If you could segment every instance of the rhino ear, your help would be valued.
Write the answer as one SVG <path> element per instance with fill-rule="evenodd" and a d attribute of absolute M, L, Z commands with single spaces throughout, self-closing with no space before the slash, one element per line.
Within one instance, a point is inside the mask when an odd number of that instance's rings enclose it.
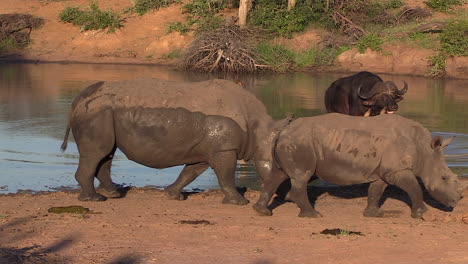
<path fill-rule="evenodd" d="M 363 105 L 368 106 L 373 106 L 377 103 L 376 102 L 375 100 L 366 100 L 362 102 Z"/>
<path fill-rule="evenodd" d="M 440 136 L 435 136 L 437 137 L 433 137 L 431 143 L 431 147 L 436 150 L 437 150 L 441 147 L 443 140 Z"/>
<path fill-rule="evenodd" d="M 444 139 L 442 142 L 442 147 L 445 147 L 449 145 L 455 138 L 455 136 L 452 136 L 452 137 Z"/>
<path fill-rule="evenodd" d="M 447 146 L 454 140 L 455 136 L 449 138 L 443 139 L 439 136 L 437 136 L 433 138 L 431 142 L 431 147 L 436 150 L 440 149 L 441 147 L 443 148 Z"/>

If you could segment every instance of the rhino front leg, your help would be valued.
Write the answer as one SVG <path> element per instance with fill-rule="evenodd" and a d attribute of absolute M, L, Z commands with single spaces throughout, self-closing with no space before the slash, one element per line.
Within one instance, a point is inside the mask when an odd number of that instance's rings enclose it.
<path fill-rule="evenodd" d="M 219 184 L 225 196 L 222 203 L 229 204 L 244 205 L 248 204 L 248 200 L 241 196 L 239 192 L 236 190 L 235 183 L 235 172 L 237 161 L 237 155 L 235 151 L 218 152 L 211 159 L 209 163 L 214 170 L 218 178 Z"/>
<path fill-rule="evenodd" d="M 178 200 L 184 200 L 184 196 L 181 193 L 182 189 L 193 181 L 210 166 L 206 163 L 198 163 L 194 164 L 186 165 L 183 169 L 175 182 L 165 188 L 166 195 L 169 199 Z"/>
<path fill-rule="evenodd" d="M 264 180 L 262 186 L 263 187 L 259 198 L 256 204 L 253 205 L 253 209 L 259 214 L 265 216 L 271 216 L 272 214 L 271 210 L 267 208 L 268 205 L 273 195 L 277 191 L 278 187 L 283 181 L 287 179 L 287 175 L 279 169 L 275 168 L 272 171 L 272 176 Z"/>
<path fill-rule="evenodd" d="M 411 209 L 411 216 L 414 218 L 422 218 L 422 215 L 428 210 L 424 204 L 423 200 L 423 196 L 421 188 L 415 176 L 411 171 L 407 170 L 402 170 L 404 171 L 399 171 L 394 173 L 389 176 L 383 179 L 388 183 L 394 185 L 404 190 L 409 196 L 412 204 Z"/>
<path fill-rule="evenodd" d="M 363 215 L 367 217 L 382 217 L 384 213 L 383 212 L 379 207 L 379 202 L 385 190 L 388 185 L 387 183 L 380 179 L 379 179 L 375 181 L 371 183 L 370 183 L 368 191 L 368 204 L 365 210 L 364 211 Z"/>

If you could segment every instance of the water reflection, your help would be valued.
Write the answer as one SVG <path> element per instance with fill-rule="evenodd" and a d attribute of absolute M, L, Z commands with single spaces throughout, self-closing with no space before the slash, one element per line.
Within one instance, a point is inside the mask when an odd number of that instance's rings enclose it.
<path fill-rule="evenodd" d="M 78 162 L 78 155 L 75 144 L 70 144 L 66 153 L 59 153 L 59 147 L 63 138 L 69 106 L 74 97 L 86 86 L 99 80 L 119 80 L 151 77 L 169 80 L 190 81 L 197 81 L 215 78 L 224 78 L 242 82 L 245 88 L 255 93 L 266 105 L 268 112 L 275 118 L 282 118 L 291 112 L 298 116 L 311 116 L 320 114 L 325 112 L 323 97 L 325 90 L 334 80 L 350 74 L 334 73 L 313 74 L 303 73 L 276 75 L 244 76 L 229 75 L 225 76 L 187 73 L 162 67 L 134 65 L 62 64 L 0 64 L 0 167 L 2 171 L 0 175 L 0 193 L 15 192 L 19 189 L 43 190 L 54 189 L 60 186 L 73 187 L 77 186 L 73 176 Z M 448 154 L 468 153 L 468 95 L 465 91 L 468 82 L 464 80 L 435 80 L 418 77 L 380 75 L 385 80 L 391 80 L 400 85 L 403 79 L 409 83 L 409 89 L 404 99 L 400 104 L 400 114 L 418 121 L 435 133 L 439 133 L 445 136 L 456 135 L 455 142 L 446 149 Z M 112 170 L 114 181 L 139 186 L 149 185 L 164 186 L 173 182 L 182 167 L 177 167 L 160 170 L 150 169 L 127 160 L 123 153 L 117 153 Z M 236 175 L 238 185 L 257 189 L 260 184 L 251 164 L 239 164 Z M 213 171 L 209 170 L 188 187 L 204 189 L 218 188 L 217 181 Z M 468 157 L 455 157 L 446 159 L 455 172 L 468 176 Z"/>

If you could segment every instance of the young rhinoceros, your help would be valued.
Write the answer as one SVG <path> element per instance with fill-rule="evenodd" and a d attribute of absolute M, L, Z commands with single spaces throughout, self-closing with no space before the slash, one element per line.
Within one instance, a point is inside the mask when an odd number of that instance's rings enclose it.
<path fill-rule="evenodd" d="M 395 185 L 407 192 L 411 200 L 411 217 L 420 218 L 427 209 L 424 205 L 422 191 L 418 183 L 417 177 L 421 178 L 430 195 L 444 205 L 454 207 L 460 199 L 464 188 L 458 178 L 456 174 L 452 173 L 445 162 L 443 150 L 454 138 L 443 140 L 439 137 L 432 138 L 430 132 L 417 122 L 395 115 L 382 115 L 370 118 L 357 117 L 334 113 L 313 117 L 299 118 L 294 121 L 279 134 L 274 154 L 278 167 L 286 173 L 291 179 L 291 188 L 289 196 L 298 206 L 301 210 L 299 216 L 315 217 L 320 215 L 311 205 L 307 196 L 307 184 L 314 173 L 317 177 L 331 183 L 339 185 L 347 185 L 365 183 L 370 183 L 368 191 L 368 205 L 364 212 L 364 216 L 382 216 L 383 212 L 379 208 L 379 201 L 385 189 L 388 184 Z M 266 190 L 276 189 L 278 181 L 270 183 L 265 182 Z M 258 202 L 263 204 L 271 198 L 272 193 L 262 194 L 264 201 Z"/>
<path fill-rule="evenodd" d="M 234 179 L 236 164 L 238 159 L 248 160 L 253 150 L 248 147 L 252 145 L 248 133 L 243 131 L 235 121 L 229 118 L 215 115 L 206 115 L 199 112 L 191 112 L 183 108 L 116 107 L 116 108 L 107 107 L 95 112 L 88 112 L 79 116 L 70 114 L 69 126 L 72 130 L 80 154 L 79 165 L 75 176 L 81 187 L 80 200 L 87 200 L 98 201 L 105 200 L 105 197 L 97 193 L 94 187 L 94 180 L 95 176 L 101 181 L 101 185 L 105 184 L 110 177 L 111 162 L 117 147 L 131 160 L 146 166 L 154 168 L 165 168 L 178 165 L 186 165 L 175 183 L 169 186 L 165 190 L 170 198 L 177 199 L 182 199 L 181 190 L 210 166 L 215 170 L 221 188 L 225 196 L 223 203 L 248 204 L 247 200 L 239 194 L 235 188 Z M 61 149 L 65 149 L 69 131 L 68 129 Z M 103 191 L 110 189 L 100 185 Z M 105 195 L 112 198 L 112 194 Z"/>

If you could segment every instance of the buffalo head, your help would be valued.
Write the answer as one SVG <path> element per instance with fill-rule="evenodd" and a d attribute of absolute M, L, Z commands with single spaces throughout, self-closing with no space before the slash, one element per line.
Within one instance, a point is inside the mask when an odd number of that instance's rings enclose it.
<path fill-rule="evenodd" d="M 369 107 L 369 109 L 365 116 L 372 115 L 378 115 L 384 113 L 392 113 L 398 110 L 398 102 L 403 99 L 403 95 L 407 92 L 408 86 L 404 80 L 404 87 L 400 90 L 392 81 L 387 81 L 385 82 L 379 82 L 375 84 L 372 88 L 367 91 L 362 91 L 361 88 L 363 86 L 359 86 L 358 91 L 358 95 L 362 101 L 362 105 Z"/>

